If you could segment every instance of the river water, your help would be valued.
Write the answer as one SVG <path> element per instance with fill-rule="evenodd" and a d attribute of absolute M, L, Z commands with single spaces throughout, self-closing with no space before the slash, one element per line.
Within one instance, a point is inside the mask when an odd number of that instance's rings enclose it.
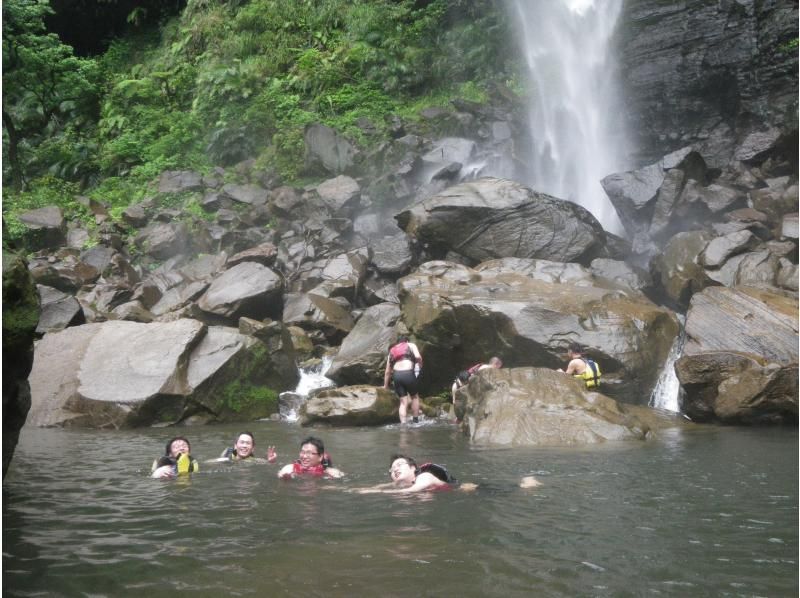
<path fill-rule="evenodd" d="M 275 477 L 279 465 L 205 465 L 188 480 L 165 481 L 148 478 L 150 461 L 160 452 L 171 431 L 155 429 L 116 432 L 25 429 L 3 487 L 3 596 L 460 596 L 798 596 L 798 431 L 794 429 L 757 429 L 706 427 L 689 431 L 670 431 L 647 443 L 611 443 L 589 448 L 476 448 L 445 422 L 411 428 L 333 429 L 310 430 L 284 422 L 259 422 L 246 426 L 256 434 L 258 454 L 275 443 L 281 464 L 295 458 L 299 441 L 310 432 L 320 436 L 346 479 L 330 482 L 311 480 L 280 481 Z M 388 480 L 389 454 L 398 451 L 446 465 L 460 480 L 480 484 L 475 493 L 443 492 L 417 496 L 357 495 L 344 490 Z M 219 426 L 184 429 L 198 459 L 214 459 L 231 440 L 238 428 Z M 544 486 L 526 491 L 517 486 L 520 476 L 533 474 Z"/>

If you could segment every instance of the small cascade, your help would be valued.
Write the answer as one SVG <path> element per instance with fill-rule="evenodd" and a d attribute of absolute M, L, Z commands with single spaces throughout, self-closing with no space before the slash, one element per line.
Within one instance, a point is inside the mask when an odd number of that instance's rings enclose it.
<path fill-rule="evenodd" d="M 675 362 L 682 354 L 685 341 L 685 332 L 683 326 L 683 319 L 681 319 L 681 329 L 680 333 L 674 342 L 668 355 L 665 365 L 653 390 L 649 402 L 649 406 L 674 412 L 680 412 L 680 385 L 674 367 Z"/>
<path fill-rule="evenodd" d="M 333 360 L 332 356 L 324 356 L 319 363 L 307 368 L 299 368 L 300 379 L 295 390 L 281 393 L 279 397 L 279 412 L 282 420 L 292 422 L 297 421 L 300 409 L 303 404 L 313 392 L 319 389 L 334 387 L 336 383 L 325 376 Z"/>
<path fill-rule="evenodd" d="M 529 104 L 529 125 L 532 142 L 531 157 L 525 183 L 536 190 L 580 204 L 591 212 L 607 231 L 619 234 L 623 229 L 615 211 L 599 181 L 609 174 L 625 170 L 626 136 L 620 115 L 622 111 L 616 65 L 612 50 L 612 39 L 623 0 L 508 0 L 530 75 Z"/>

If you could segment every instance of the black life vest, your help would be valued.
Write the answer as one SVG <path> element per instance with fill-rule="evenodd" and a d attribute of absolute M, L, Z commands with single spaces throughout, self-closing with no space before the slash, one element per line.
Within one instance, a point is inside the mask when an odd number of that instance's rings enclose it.
<path fill-rule="evenodd" d="M 452 476 L 444 466 L 433 463 L 425 463 L 418 468 L 418 472 L 425 472 L 430 473 L 440 480 L 451 485 L 457 483 L 457 479 Z"/>

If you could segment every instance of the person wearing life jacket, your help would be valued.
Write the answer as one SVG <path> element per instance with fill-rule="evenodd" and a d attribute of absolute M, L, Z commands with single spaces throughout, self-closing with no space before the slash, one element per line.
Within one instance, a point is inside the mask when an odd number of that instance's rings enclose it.
<path fill-rule="evenodd" d="M 314 437 L 308 437 L 301 442 L 299 457 L 295 462 L 285 465 L 278 473 L 278 477 L 282 479 L 292 479 L 298 476 L 303 475 L 317 477 L 340 478 L 344 475 L 342 471 L 332 466 L 332 462 L 330 456 L 325 450 L 323 442 L 319 439 Z"/>
<path fill-rule="evenodd" d="M 191 457 L 191 449 L 189 441 L 184 437 L 179 436 L 171 439 L 166 444 L 164 456 L 154 461 L 151 471 L 151 477 L 155 478 L 170 479 L 180 475 L 199 471 L 199 465 L 196 460 Z"/>
<path fill-rule="evenodd" d="M 571 343 L 568 348 L 568 356 L 570 360 L 566 370 L 558 369 L 562 372 L 584 380 L 587 389 L 597 388 L 601 384 L 599 379 L 602 374 L 597 363 L 590 359 L 584 357 L 584 350 L 582 346 L 576 343 Z"/>
<path fill-rule="evenodd" d="M 255 456 L 255 444 L 254 435 L 250 432 L 245 431 L 239 434 L 236 439 L 234 446 L 226 448 L 217 461 L 242 461 L 246 460 L 262 462 L 265 460 Z M 270 463 L 274 463 L 278 457 L 274 446 L 269 446 L 267 450 L 266 461 Z"/>
<path fill-rule="evenodd" d="M 496 356 L 490 358 L 489 363 L 478 363 L 467 369 L 459 372 L 455 379 L 451 388 L 452 393 L 452 401 L 455 406 L 456 392 L 457 390 L 467 384 L 468 380 L 477 372 L 484 369 L 495 368 L 502 368 L 502 360 Z"/>
<path fill-rule="evenodd" d="M 419 467 L 414 459 L 401 454 L 394 454 L 390 460 L 390 472 L 391 482 L 367 488 L 356 489 L 355 492 L 363 494 L 374 493 L 412 493 L 426 491 L 453 489 L 457 487 L 461 490 L 468 491 L 474 490 L 477 486 L 473 484 L 458 484 L 457 480 L 450 474 L 444 466 L 428 462 Z"/>
<path fill-rule="evenodd" d="M 400 335 L 397 342 L 389 349 L 384 376 L 384 388 L 388 389 L 390 378 L 393 380 L 395 393 L 400 397 L 399 418 L 401 423 L 406 423 L 408 416 L 408 405 L 410 400 L 414 423 L 418 422 L 420 413 L 418 387 L 418 381 L 422 371 L 422 357 L 416 345 L 408 340 L 408 336 Z"/>

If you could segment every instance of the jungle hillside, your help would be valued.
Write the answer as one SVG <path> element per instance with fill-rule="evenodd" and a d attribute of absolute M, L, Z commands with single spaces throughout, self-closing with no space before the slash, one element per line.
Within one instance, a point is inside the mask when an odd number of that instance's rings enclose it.
<path fill-rule="evenodd" d="M 3 214 L 5 237 L 13 242 L 24 230 L 15 216 L 23 211 L 57 204 L 69 219 L 79 219 L 91 230 L 95 223 L 87 206 L 93 201 L 102 203 L 116 221 L 124 208 L 147 197 L 158 174 L 169 169 L 191 169 L 205 174 L 221 166 L 231 183 L 237 178 L 236 164 L 247 161 L 285 184 L 302 186 L 322 179 L 303 169 L 303 130 L 310 123 L 328 124 L 366 152 L 388 138 L 393 119 L 415 120 L 422 109 L 448 105 L 455 98 L 480 102 L 500 86 L 506 91 L 519 89 L 514 53 L 506 46 L 512 38 L 502 4 L 488 0 L 195 0 L 169 2 L 113 0 L 101 3 L 78 0 L 8 0 L 3 3 Z"/>

